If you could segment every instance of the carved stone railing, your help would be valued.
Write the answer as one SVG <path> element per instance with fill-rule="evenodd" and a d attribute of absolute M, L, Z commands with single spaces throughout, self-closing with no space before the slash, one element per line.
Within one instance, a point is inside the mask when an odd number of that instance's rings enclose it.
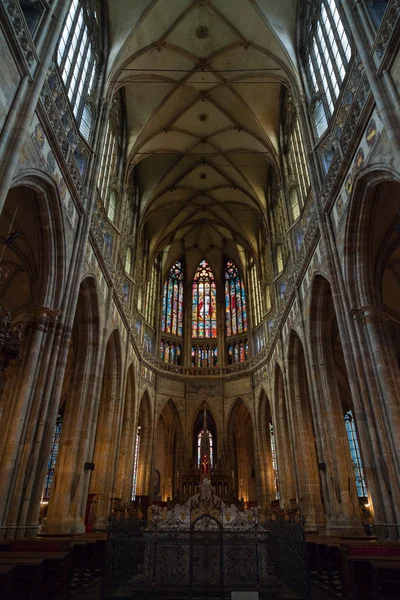
<path fill-rule="evenodd" d="M 15 36 L 27 74 L 29 74 L 32 79 L 34 75 L 39 62 L 39 60 L 34 43 L 31 36 L 24 16 L 20 4 L 17 0 L 0 0 L 1 5 L 8 23 Z"/>
<path fill-rule="evenodd" d="M 373 55 L 375 60 L 379 65 L 383 60 L 387 49 L 400 18 L 400 0 L 389 0 L 382 22 L 378 31 L 373 50 Z"/>

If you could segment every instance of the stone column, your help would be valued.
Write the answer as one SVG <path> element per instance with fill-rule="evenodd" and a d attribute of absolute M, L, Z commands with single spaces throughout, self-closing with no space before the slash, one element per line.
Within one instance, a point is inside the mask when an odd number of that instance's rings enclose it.
<path fill-rule="evenodd" d="M 2 451 L 0 457 L 0 488 L 2 492 L 0 499 L 0 537 L 9 539 L 31 535 L 35 535 L 45 473 L 58 405 L 58 400 L 51 393 L 57 367 L 64 325 L 59 321 L 60 311 L 42 307 L 33 314 L 23 342 L 25 346 L 22 362 L 16 373 L 15 383 L 2 424 Z"/>
<path fill-rule="evenodd" d="M 387 81 L 379 76 L 371 54 L 370 37 L 370 28 L 366 25 L 367 21 L 365 11 L 367 10 L 363 3 L 350 0 L 342 0 L 342 5 L 357 47 L 357 51 L 359 54 L 381 117 L 385 127 L 388 137 L 397 155 L 400 151 L 400 116 L 396 110 L 391 95 L 391 90 L 387 85 Z"/>
<path fill-rule="evenodd" d="M 357 364 L 366 378 L 363 388 L 365 409 L 360 432 L 365 438 L 371 460 L 365 467 L 368 489 L 372 501 L 377 535 L 382 539 L 400 539 L 400 456 L 399 451 L 400 429 L 400 410 L 398 400 L 400 392 L 400 372 L 388 326 L 388 318 L 386 314 L 372 306 L 368 306 L 352 311 L 359 342 Z"/>

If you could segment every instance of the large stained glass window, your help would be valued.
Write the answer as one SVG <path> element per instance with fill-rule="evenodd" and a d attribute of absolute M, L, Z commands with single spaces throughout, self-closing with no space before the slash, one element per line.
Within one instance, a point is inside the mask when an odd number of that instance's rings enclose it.
<path fill-rule="evenodd" d="M 225 300 L 226 322 L 226 336 L 230 336 L 240 334 L 247 331 L 247 319 L 246 298 L 244 284 L 236 267 L 233 262 L 228 260 L 225 266 Z"/>
<path fill-rule="evenodd" d="M 177 261 L 171 269 L 164 286 L 163 301 L 162 326 L 162 332 L 169 333 L 182 337 L 183 333 L 183 281 L 184 273 L 183 266 L 181 261 Z"/>
<path fill-rule="evenodd" d="M 192 367 L 218 367 L 218 359 L 217 346 L 212 344 L 210 345 L 197 344 L 192 347 Z"/>
<path fill-rule="evenodd" d="M 358 497 L 367 497 L 367 489 L 364 475 L 362 462 L 358 439 L 353 415 L 351 410 L 346 412 L 344 416 L 350 450 L 357 492 Z"/>
<path fill-rule="evenodd" d="M 63 419 L 61 415 L 57 417 L 55 429 L 53 435 L 51 450 L 49 458 L 45 483 L 43 494 L 43 501 L 48 501 L 50 497 L 50 492 L 53 484 L 54 474 L 59 449 L 62 427 L 62 421 Z"/>
<path fill-rule="evenodd" d="M 204 259 L 200 264 L 195 274 L 192 289 L 192 338 L 217 338 L 217 317 L 216 286 L 213 274 L 210 267 Z"/>

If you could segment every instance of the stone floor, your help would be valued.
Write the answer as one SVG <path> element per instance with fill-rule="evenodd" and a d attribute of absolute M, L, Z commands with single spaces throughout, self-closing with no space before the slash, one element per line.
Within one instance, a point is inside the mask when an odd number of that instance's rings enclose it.
<path fill-rule="evenodd" d="M 71 600 L 99 600 L 100 596 L 100 589 L 101 583 L 97 582 L 89 586 L 83 591 L 79 593 L 72 596 Z M 313 592 L 312 596 L 313 600 L 332 600 L 333 597 L 321 590 L 314 586 L 313 587 Z"/>

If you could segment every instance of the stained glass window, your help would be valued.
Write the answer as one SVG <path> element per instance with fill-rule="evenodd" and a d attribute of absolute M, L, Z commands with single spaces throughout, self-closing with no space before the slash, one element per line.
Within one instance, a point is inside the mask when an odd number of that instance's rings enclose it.
<path fill-rule="evenodd" d="M 106 133 L 102 149 L 98 185 L 99 192 L 108 217 L 115 224 L 118 217 L 118 206 L 117 197 L 113 186 L 117 177 L 118 171 L 118 162 L 120 153 L 121 123 L 122 118 L 121 113 L 121 96 L 117 93 L 114 97 L 107 126 Z"/>
<path fill-rule="evenodd" d="M 182 352 L 181 345 L 170 340 L 166 340 L 162 339 L 160 349 L 161 355 L 161 359 L 165 362 L 180 365 L 181 363 L 181 358 Z"/>
<path fill-rule="evenodd" d="M 133 471 L 132 492 L 132 501 L 135 501 L 136 497 L 137 482 L 138 468 L 138 464 L 140 445 L 140 431 L 141 427 L 139 426 L 138 426 L 136 436 L 135 447 L 135 451 Z"/>
<path fill-rule="evenodd" d="M 62 417 L 60 414 L 57 418 L 52 443 L 50 455 L 48 462 L 47 472 L 43 494 L 43 500 L 48 501 L 50 497 L 50 492 L 53 484 L 54 474 L 59 449 L 62 427 Z"/>
<path fill-rule="evenodd" d="M 183 266 L 181 261 L 177 261 L 171 269 L 164 286 L 163 297 L 162 331 L 168 333 L 182 337 L 183 333 L 183 283 L 184 273 Z"/>
<path fill-rule="evenodd" d="M 217 338 L 217 313 L 216 286 L 213 274 L 210 267 L 204 259 L 200 264 L 195 274 L 192 289 L 192 338 Z"/>
<path fill-rule="evenodd" d="M 236 335 L 247 331 L 247 320 L 246 297 L 244 285 L 238 270 L 232 261 L 227 260 L 225 267 L 225 300 L 226 322 L 226 336 Z"/>
<path fill-rule="evenodd" d="M 358 439 L 353 415 L 351 409 L 344 416 L 348 439 L 355 480 L 357 491 L 357 495 L 360 497 L 367 497 L 367 489 L 364 475 L 362 462 Z"/>
<path fill-rule="evenodd" d="M 192 367 L 218 367 L 218 361 L 217 346 L 213 345 L 196 345 L 192 347 Z"/>
<path fill-rule="evenodd" d="M 197 453 L 198 467 L 200 467 L 201 463 L 201 445 L 202 441 L 203 431 L 201 431 L 198 436 L 198 440 L 197 447 L 198 451 Z M 211 468 L 213 465 L 213 440 L 211 432 L 208 431 L 209 444 L 210 452 L 210 458 Z"/>
<path fill-rule="evenodd" d="M 244 362 L 248 359 L 249 355 L 249 351 L 248 340 L 247 339 L 235 342 L 229 344 L 227 348 L 228 350 L 228 364 L 236 364 Z"/>
<path fill-rule="evenodd" d="M 274 473 L 275 491 L 276 495 L 276 499 L 279 499 L 278 473 L 277 466 L 276 448 L 274 429 L 272 423 L 269 423 L 269 430 L 271 450 L 272 460 L 272 465 Z"/>

